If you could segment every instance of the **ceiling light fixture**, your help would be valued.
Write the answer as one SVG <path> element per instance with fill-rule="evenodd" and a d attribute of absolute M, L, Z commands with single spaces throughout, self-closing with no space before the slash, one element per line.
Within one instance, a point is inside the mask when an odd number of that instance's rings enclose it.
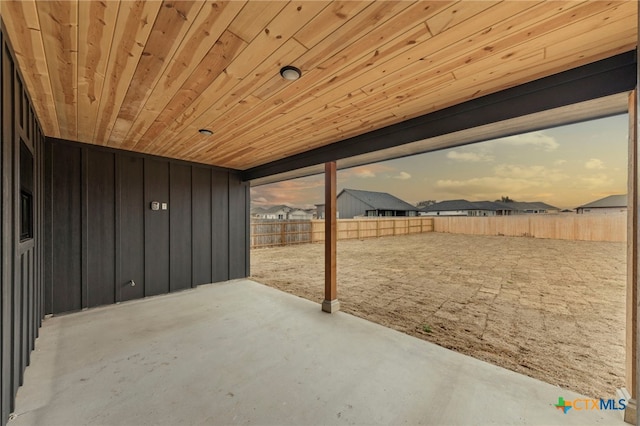
<path fill-rule="evenodd" d="M 294 81 L 300 78 L 301 77 L 301 73 L 300 69 L 290 65 L 289 65 L 282 67 L 280 70 L 280 75 L 285 79 L 290 81 Z"/>
<path fill-rule="evenodd" d="M 198 132 L 203 135 L 208 136 L 209 136 L 213 135 L 213 131 L 212 131 L 208 129 L 199 129 Z"/>

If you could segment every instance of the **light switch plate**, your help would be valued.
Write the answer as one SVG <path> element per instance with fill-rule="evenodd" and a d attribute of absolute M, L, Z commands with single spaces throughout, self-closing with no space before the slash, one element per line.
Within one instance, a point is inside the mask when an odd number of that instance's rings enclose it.
<path fill-rule="evenodd" d="M 167 210 L 168 206 L 168 204 L 166 203 L 162 203 L 162 210 Z"/>

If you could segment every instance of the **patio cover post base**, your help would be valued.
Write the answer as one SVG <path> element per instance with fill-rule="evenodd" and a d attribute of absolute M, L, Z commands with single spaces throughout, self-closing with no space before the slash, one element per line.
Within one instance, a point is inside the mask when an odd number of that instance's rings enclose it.
<path fill-rule="evenodd" d="M 636 425 L 637 413 L 637 403 L 635 399 L 631 398 L 631 395 L 625 387 L 616 390 L 616 397 L 619 399 L 626 399 L 626 408 L 623 413 L 623 418 L 625 422 L 631 424 Z"/>
<path fill-rule="evenodd" d="M 322 311 L 329 313 L 333 313 L 339 311 L 340 309 L 340 304 L 339 300 L 335 299 L 330 301 L 325 299 L 322 303 Z"/>

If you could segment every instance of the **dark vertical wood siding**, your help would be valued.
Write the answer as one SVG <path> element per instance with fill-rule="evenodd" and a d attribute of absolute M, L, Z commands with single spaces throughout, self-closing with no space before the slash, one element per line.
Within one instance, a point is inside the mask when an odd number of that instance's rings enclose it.
<path fill-rule="evenodd" d="M 186 165 L 170 163 L 170 187 L 169 206 L 170 228 L 170 291 L 191 288 L 192 284 L 192 195 L 191 167 Z"/>
<path fill-rule="evenodd" d="M 44 312 L 49 313 L 53 312 L 53 240 L 53 226 L 52 189 L 52 174 L 53 146 L 50 144 L 43 144 L 44 148 L 44 174 L 47 178 L 44 180 L 45 184 L 43 188 L 44 202 L 44 230 L 43 237 L 44 255 L 43 268 L 44 272 L 43 281 L 43 304 Z"/>
<path fill-rule="evenodd" d="M 224 281 L 229 279 L 229 174 L 215 171 L 212 174 L 212 276 L 212 282 Z"/>
<path fill-rule="evenodd" d="M 3 182 L 2 189 L 2 384 L 1 388 L 2 396 L 2 419 L 5 423 L 12 409 L 14 394 L 18 386 L 14 372 L 13 343 L 13 297 L 12 270 L 14 243 L 12 235 L 14 230 L 13 215 L 13 203 L 11 202 L 12 190 L 11 171 L 13 167 L 12 161 L 14 108 L 13 103 L 14 64 L 12 56 L 3 39 L 2 48 L 2 177 Z"/>
<path fill-rule="evenodd" d="M 248 184 L 242 182 L 239 175 L 229 175 L 229 211 L 235 212 L 233 216 L 230 216 L 229 227 L 229 279 L 234 279 L 246 276 L 247 246 L 247 241 L 248 235 L 245 217 L 247 213 L 246 200 L 247 200 L 246 193 L 248 189 Z"/>
<path fill-rule="evenodd" d="M 53 210 L 50 217 L 51 231 L 45 233 L 44 258 L 48 259 L 45 274 L 45 312 L 54 314 L 186 289 L 202 284 L 248 276 L 248 185 L 241 182 L 237 172 L 158 157 L 154 157 L 48 137 L 45 142 L 45 178 L 52 183 L 45 191 L 45 202 Z M 166 210 L 151 210 L 152 201 L 168 204 Z"/>
<path fill-rule="evenodd" d="M 152 211 L 149 207 L 152 201 L 169 204 L 169 162 L 145 158 L 144 165 L 145 199 L 145 252 L 145 296 L 157 295 L 169 292 L 169 265 L 169 210 Z"/>
<path fill-rule="evenodd" d="M 119 263 L 119 276 L 117 284 L 121 299 L 123 301 L 144 297 L 145 282 L 144 219 L 145 210 L 144 195 L 144 171 L 142 158 L 125 155 L 118 155 L 119 159 L 118 164 L 119 174 L 118 185 L 120 197 L 119 202 L 119 212 L 118 217 L 120 226 L 119 233 L 118 257 Z M 131 280 L 136 285 L 131 285 Z"/>
<path fill-rule="evenodd" d="M 81 276 L 81 165 L 81 149 L 75 146 L 57 144 L 52 147 L 52 173 L 51 180 L 52 216 L 52 280 L 55 285 L 52 312 L 62 312 L 78 310 L 82 309 Z"/>
<path fill-rule="evenodd" d="M 88 307 L 110 304 L 115 302 L 115 193 L 115 154 L 108 152 L 89 150 L 87 154 L 87 196 L 86 200 L 87 220 L 87 273 Z"/>
<path fill-rule="evenodd" d="M 42 133 L 31 102 L 19 72 L 15 65 L 15 56 L 2 28 L 0 35 L 1 65 L 0 92 L 0 114 L 2 147 L 0 151 L 0 166 L 2 179 L 0 203 L 0 213 L 2 220 L 0 231 L 0 249 L 2 256 L 0 267 L 1 292 L 0 315 L 0 413 L 2 422 L 6 423 L 14 406 L 16 392 L 23 380 L 24 371 L 29 362 L 42 318 L 43 253 L 42 238 L 44 232 L 43 195 L 43 142 Z M 23 210 L 22 199 L 28 207 Z"/>
<path fill-rule="evenodd" d="M 192 167 L 192 226 L 192 256 L 193 272 L 192 285 L 195 286 L 212 282 L 212 222 L 211 207 L 212 183 L 211 170 L 199 167 Z"/>

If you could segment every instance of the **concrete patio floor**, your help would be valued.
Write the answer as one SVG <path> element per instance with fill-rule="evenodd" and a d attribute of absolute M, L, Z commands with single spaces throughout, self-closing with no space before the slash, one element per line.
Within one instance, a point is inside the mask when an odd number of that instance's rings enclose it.
<path fill-rule="evenodd" d="M 553 406 L 561 395 L 566 401 L 582 397 L 577 394 L 446 349 L 344 313 L 322 314 L 319 305 L 248 280 L 235 281 L 199 287 L 193 290 L 52 318 L 45 321 L 25 376 L 25 383 L 18 393 L 15 417 L 8 425 L 278 424 L 304 425 L 319 424 L 505 424 L 550 425 L 624 424 L 618 411 L 570 411 L 565 414 Z"/>

